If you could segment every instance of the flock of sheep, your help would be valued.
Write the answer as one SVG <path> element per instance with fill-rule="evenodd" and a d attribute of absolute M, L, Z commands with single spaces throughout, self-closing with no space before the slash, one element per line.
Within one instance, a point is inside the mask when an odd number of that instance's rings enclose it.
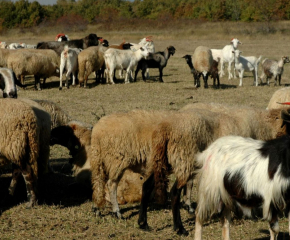
<path fill-rule="evenodd" d="M 1 50 L 0 61 L 0 82 L 2 82 L 3 97 L 0 101 L 0 167 L 12 164 L 12 177 L 8 192 L 13 195 L 20 176 L 23 176 L 27 189 L 28 207 L 34 206 L 37 201 L 37 183 L 47 172 L 52 171 L 49 165 L 50 146 L 57 144 L 67 147 L 72 157 L 73 171 L 77 181 L 92 188 L 93 209 L 99 218 L 106 201 L 111 201 L 113 214 L 118 218 L 123 218 L 118 205 L 130 202 L 141 202 L 138 223 L 141 229 L 149 229 L 147 218 L 147 208 L 154 190 L 154 200 L 164 205 L 167 200 L 168 178 L 171 173 L 177 178 L 170 191 L 174 230 L 179 234 L 188 235 L 181 220 L 180 207 L 181 196 L 184 189 L 183 200 L 189 211 L 196 214 L 195 229 L 195 240 L 202 239 L 202 226 L 212 215 L 220 213 L 223 229 L 223 239 L 229 239 L 229 225 L 232 211 L 239 209 L 246 215 L 251 215 L 253 209 L 262 208 L 264 218 L 269 221 L 271 240 L 277 239 L 279 231 L 278 214 L 289 206 L 290 182 L 290 124 L 290 107 L 279 104 L 290 100 L 289 88 L 278 90 L 273 96 L 266 110 L 239 106 L 231 107 L 219 104 L 201 103 L 190 104 L 177 111 L 155 111 L 135 110 L 125 113 L 116 113 L 103 117 L 93 126 L 73 119 L 54 103 L 49 101 L 18 98 L 16 85 L 23 86 L 19 79 L 26 75 L 34 75 L 36 83 L 57 73 L 61 80 L 65 68 L 67 88 L 69 75 L 73 73 L 73 85 L 77 80 L 85 86 L 91 73 L 96 71 L 96 77 L 102 76 L 105 70 L 107 74 L 107 82 L 114 83 L 115 70 L 126 70 L 125 82 L 129 82 L 136 67 L 135 78 L 142 68 L 142 78 L 146 79 L 145 72 L 150 68 L 159 68 L 161 81 L 162 71 L 171 55 L 175 54 L 175 48 L 171 45 L 162 52 L 155 52 L 153 42 L 150 37 L 145 38 L 138 44 L 124 43 L 109 48 L 106 40 L 92 34 L 82 39 L 61 42 L 55 41 L 38 43 L 37 48 L 52 48 L 40 50 L 36 49 Z M 252 71 L 254 75 L 254 84 L 258 84 L 257 70 L 261 57 L 242 57 L 237 47 L 240 40 L 234 38 L 231 44 L 222 49 L 212 49 L 202 46 L 196 48 L 192 56 L 188 55 L 184 56 L 194 76 L 196 88 L 200 86 L 199 79 L 203 75 L 204 87 L 208 87 L 207 80 L 209 75 L 217 79 L 224 74 L 223 68 L 224 62 L 229 62 L 228 74 L 231 79 L 230 61 L 234 61 L 234 68 L 239 72 L 241 86 L 244 71 Z M 262 65 L 267 79 L 273 76 L 280 82 L 284 63 L 289 62 L 288 57 L 282 57 L 281 61 L 263 60 Z M 192 208 L 192 188 L 194 179 L 198 180 L 197 209 Z M 221 71 L 216 70 L 220 61 Z M 45 64 L 37 69 L 36 64 Z M 33 67 L 23 67 L 24 63 Z M 59 65 L 61 74 L 57 72 Z"/>

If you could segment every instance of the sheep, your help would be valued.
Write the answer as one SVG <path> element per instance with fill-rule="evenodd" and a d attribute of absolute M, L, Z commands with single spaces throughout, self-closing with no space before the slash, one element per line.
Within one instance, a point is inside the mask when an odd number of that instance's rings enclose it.
<path fill-rule="evenodd" d="M 222 233 L 223 239 L 230 239 L 229 229 L 231 216 L 231 211 L 234 210 L 234 205 L 238 205 L 242 209 L 245 214 L 249 214 L 251 209 L 258 207 L 262 207 L 263 211 L 263 217 L 269 221 L 270 239 L 272 240 L 277 239 L 279 231 L 278 218 L 279 210 L 283 210 L 289 202 L 288 196 L 290 189 L 290 171 L 288 163 L 289 155 L 290 135 L 285 135 L 280 138 L 266 141 L 256 140 L 249 138 L 245 138 L 238 136 L 228 136 L 220 138 L 211 144 L 207 149 L 197 156 L 197 163 L 201 168 L 199 172 L 198 197 L 198 202 L 196 211 L 195 232 L 195 240 L 202 240 L 202 224 L 215 213 L 221 213 L 222 229 Z"/>
<path fill-rule="evenodd" d="M 275 91 L 270 100 L 266 109 L 268 110 L 273 109 L 277 109 L 286 108 L 290 107 L 286 104 L 282 104 L 285 103 L 285 102 L 288 103 L 290 102 L 290 87 L 284 87 L 286 88 L 277 89 L 279 90 Z"/>
<path fill-rule="evenodd" d="M 234 54 L 235 60 L 235 69 L 238 71 L 240 80 L 239 86 L 242 86 L 243 84 L 243 76 L 245 71 L 248 72 L 252 72 L 254 77 L 254 85 L 257 86 L 258 86 L 258 67 L 262 56 L 261 56 L 258 58 L 254 56 L 249 56 L 247 57 L 241 56 L 241 51 L 237 49 L 232 52 Z"/>
<path fill-rule="evenodd" d="M 208 47 L 200 46 L 195 49 L 193 54 L 192 57 L 193 65 L 197 72 L 198 72 L 201 74 L 202 74 L 204 82 L 204 88 L 208 88 L 208 84 L 207 82 L 210 70 L 212 65 L 213 59 L 211 51 Z M 195 84 L 195 87 L 199 87 L 198 82 L 196 86 Z"/>
<path fill-rule="evenodd" d="M 81 49 L 75 48 L 70 48 L 66 45 L 64 48 L 64 49 L 61 54 L 60 67 L 60 83 L 59 90 L 62 90 L 62 79 L 64 71 L 65 70 L 67 71 L 66 76 L 66 81 L 65 85 L 68 89 L 69 88 L 68 79 L 71 73 L 73 76 L 72 83 L 73 87 L 76 83 L 76 80 L 78 68 L 78 55 L 81 51 Z"/>
<path fill-rule="evenodd" d="M 10 49 L 15 49 L 24 48 L 24 45 L 21 43 L 13 43 L 9 44 L 7 48 Z"/>
<path fill-rule="evenodd" d="M 36 48 L 39 49 L 52 49 L 60 56 L 62 51 L 63 51 L 65 45 L 67 45 L 71 48 L 78 48 L 85 49 L 91 46 L 97 46 L 98 44 L 98 40 L 102 37 L 97 37 L 97 35 L 92 33 L 87 36 L 81 39 L 78 39 L 61 42 L 56 41 L 46 42 L 40 42 L 38 43 Z"/>
<path fill-rule="evenodd" d="M 213 85 L 218 87 L 220 86 L 219 76 L 218 71 L 219 58 L 218 57 L 218 61 L 214 60 L 213 61 L 211 69 L 209 75 L 213 80 Z M 200 75 L 201 74 L 197 72 L 193 66 L 192 61 L 192 56 L 190 55 L 186 55 L 182 57 L 185 58 L 186 61 L 188 65 L 191 70 L 192 75 L 193 73 L 194 81 L 194 85 L 200 85 L 199 81 Z M 217 81 L 217 85 L 216 86 L 216 81 Z"/>
<path fill-rule="evenodd" d="M 65 125 L 54 128 L 51 133 L 51 138 L 50 145 L 59 144 L 68 148 L 73 158 L 70 162 L 73 166 L 73 174 L 75 177 L 77 182 L 81 184 L 85 187 L 91 189 L 91 173 L 90 160 L 91 134 L 91 127 L 84 124 L 80 122 L 75 121 L 71 121 Z M 120 181 L 117 191 L 117 199 L 119 204 L 123 204 L 136 202 L 140 202 L 141 196 L 142 185 L 144 181 L 144 177 L 142 175 L 133 172 L 127 169 Z M 107 187 L 106 190 L 106 200 L 111 202 L 109 192 Z"/>
<path fill-rule="evenodd" d="M 230 108 L 225 106 L 209 104 L 192 104 L 178 113 L 159 122 L 155 127 L 152 134 L 152 146 L 150 163 L 153 164 L 154 173 L 143 183 L 143 193 L 140 207 L 138 224 L 141 228 L 148 229 L 147 216 L 147 207 L 148 197 L 155 186 L 156 194 L 163 196 L 162 193 L 166 192 L 167 184 L 167 177 L 172 171 L 176 177 L 176 182 L 171 190 L 173 194 L 171 197 L 174 227 L 178 234 L 188 235 L 182 224 L 180 216 L 179 204 L 182 187 L 188 183 L 192 184 L 192 180 L 195 174 L 195 158 L 197 153 L 203 150 L 212 142 L 219 137 L 231 134 L 266 140 L 281 136 L 290 132 L 288 120 L 284 116 L 280 118 L 281 110 L 278 109 L 269 111 L 250 108 Z M 286 112 L 290 112 L 289 108 Z"/>
<path fill-rule="evenodd" d="M 159 70 L 159 81 L 162 82 L 163 82 L 163 70 L 166 66 L 169 59 L 171 55 L 173 56 L 175 52 L 175 48 L 173 46 L 169 46 L 162 52 L 158 52 L 150 54 L 149 55 L 146 59 L 142 59 L 138 62 L 137 67 L 135 71 L 135 76 L 134 80 L 136 83 L 137 76 L 140 69 L 142 69 L 142 75 L 143 81 L 146 81 L 145 74 L 146 70 L 149 68 L 158 68 Z"/>
<path fill-rule="evenodd" d="M 6 42 L 0 42 L 0 49 L 4 49 L 8 47 L 7 46 Z"/>
<path fill-rule="evenodd" d="M 0 47 L 0 67 L 8 68 L 7 67 L 7 61 L 8 55 L 12 52 L 8 49 L 1 49 Z"/>
<path fill-rule="evenodd" d="M 17 79 L 14 72 L 10 69 L 6 68 L 0 68 L 0 88 L 3 92 L 3 98 L 9 97 L 10 98 L 17 98 L 17 90 L 16 85 L 17 85 L 24 88 L 25 86 L 20 83 Z"/>
<path fill-rule="evenodd" d="M 151 135 L 154 125 L 158 123 L 161 119 L 165 119 L 172 113 L 164 111 L 153 111 L 136 110 L 126 113 L 116 113 L 101 118 L 93 127 L 91 141 L 91 158 L 92 186 L 93 192 L 92 196 L 93 204 L 93 208 L 98 216 L 105 202 L 105 187 L 108 182 L 113 214 L 120 219 L 122 216 L 120 212 L 117 200 L 117 186 L 125 170 L 131 170 L 142 175 L 146 180 L 148 175 L 153 171 L 149 158 L 151 150 Z"/>
<path fill-rule="evenodd" d="M 14 72 L 18 79 L 22 75 L 34 75 L 35 79 L 35 89 L 41 90 L 40 82 L 40 78 L 47 78 L 53 76 L 59 76 L 59 70 L 58 65 L 54 64 L 56 63 L 51 62 L 51 58 L 43 54 L 28 51 L 25 51 L 21 52 L 16 52 L 13 54 L 9 54 L 7 61 L 8 68 L 11 68 Z"/>
<path fill-rule="evenodd" d="M 58 34 L 57 34 L 55 38 L 55 41 L 59 41 L 60 42 L 65 41 L 69 41 L 70 40 L 68 36 L 69 35 L 66 35 L 62 33 Z"/>
<path fill-rule="evenodd" d="M 91 73 L 97 71 L 101 69 L 105 61 L 104 56 L 105 53 L 107 49 L 107 47 L 99 46 L 94 46 L 86 49 L 81 52 L 78 56 L 78 61 L 79 71 L 78 78 L 79 76 L 79 81 L 80 87 L 83 82 L 84 87 L 86 87 L 88 78 Z"/>
<path fill-rule="evenodd" d="M 105 52 L 104 57 L 106 66 L 107 76 L 107 84 L 110 78 L 110 83 L 114 85 L 113 77 L 113 73 L 115 69 L 125 69 L 126 71 L 125 83 L 129 83 L 129 75 L 131 72 L 142 58 L 147 57 L 149 54 L 145 44 L 145 47 L 142 47 L 134 52 L 130 50 L 109 49 Z"/>
<path fill-rule="evenodd" d="M 267 85 L 270 85 L 269 81 L 273 76 L 275 80 L 275 87 L 277 84 L 277 79 L 280 87 L 281 83 L 281 77 L 283 73 L 284 69 L 284 64 L 289 63 L 290 61 L 288 56 L 283 56 L 279 61 L 275 60 L 272 60 L 267 58 L 263 60 L 262 65 L 263 71 L 261 76 L 260 77 L 262 84 L 263 82 L 264 76 L 266 76 Z"/>
<path fill-rule="evenodd" d="M 29 208 L 36 204 L 37 179 L 39 175 L 45 173 L 47 166 L 47 162 L 49 158 L 50 119 L 49 114 L 42 109 L 34 106 L 22 100 L 16 99 L 0 99 L 0 116 L 1 125 L 0 123 L 1 132 L 0 141 L 3 141 L 0 145 L 1 159 L 1 163 L 7 164 L 11 163 L 18 168 L 24 179 L 26 184 L 28 201 L 27 206 Z M 13 170 L 13 177 L 9 189 L 10 194 L 13 194 L 18 179 L 18 175 Z"/>
<path fill-rule="evenodd" d="M 228 62 L 228 78 L 229 80 L 233 78 L 233 76 L 231 72 L 231 66 L 235 59 L 234 58 L 233 51 L 237 49 L 238 48 L 238 44 L 242 44 L 237 38 L 233 38 L 230 45 L 226 45 L 222 50 L 221 64 L 220 77 L 222 77 L 225 75 L 224 72 L 224 63 L 227 62 Z M 235 71 L 235 65 L 234 68 L 234 78 L 236 78 Z"/>

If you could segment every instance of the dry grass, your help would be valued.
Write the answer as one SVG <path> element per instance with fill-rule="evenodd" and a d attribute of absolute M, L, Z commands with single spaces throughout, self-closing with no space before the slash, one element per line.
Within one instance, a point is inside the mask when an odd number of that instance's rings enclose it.
<path fill-rule="evenodd" d="M 254 55 L 277 59 L 283 55 L 288 54 L 288 48 L 287 36 L 278 33 L 274 35 L 265 36 L 242 33 L 247 29 L 252 33 L 256 28 L 251 25 L 242 24 L 240 28 L 236 29 L 226 23 L 204 23 L 192 26 L 187 30 L 180 29 L 177 34 L 169 29 L 149 31 L 123 32 L 113 31 L 107 32 L 103 29 L 91 27 L 84 33 L 66 33 L 72 38 L 80 38 L 91 32 L 96 32 L 113 43 L 121 43 L 124 37 L 127 41 L 136 42 L 144 36 L 152 35 L 156 45 L 156 50 L 162 50 L 172 44 L 177 50 L 175 55 L 171 57 L 167 66 L 164 71 L 164 83 L 157 82 L 158 71 L 150 70 L 151 80 L 144 83 L 139 75 L 138 82 L 124 85 L 121 79 L 119 84 L 111 85 L 96 85 L 92 75 L 89 81 L 89 89 L 74 88 L 58 91 L 58 78 L 52 78 L 47 81 L 47 88 L 42 91 L 34 91 L 32 78 L 27 78 L 28 89 L 19 91 L 19 96 L 34 99 L 45 99 L 55 101 L 75 119 L 94 124 L 99 116 L 119 111 L 126 111 L 134 109 L 171 109 L 176 110 L 189 103 L 198 102 L 214 102 L 232 105 L 246 105 L 265 109 L 273 93 L 281 87 L 273 87 L 273 79 L 270 87 L 266 86 L 253 87 L 253 76 L 247 72 L 244 81 L 244 87 L 237 87 L 238 83 L 237 78 L 229 82 L 226 77 L 221 79 L 221 89 L 212 88 L 212 81 L 209 80 L 210 89 L 194 89 L 192 75 L 182 56 L 192 53 L 197 46 L 204 45 L 213 48 L 221 48 L 228 43 L 232 37 L 238 37 L 243 43 L 240 48 L 245 56 Z M 192 239 L 194 234 L 194 216 L 190 216 L 183 209 L 181 213 L 185 227 L 190 233 L 189 237 L 179 237 L 172 231 L 172 215 L 170 209 L 154 209 L 153 205 L 148 212 L 148 221 L 153 230 L 146 232 L 139 230 L 137 222 L 138 214 L 138 204 L 122 206 L 122 211 L 127 220 L 118 220 L 109 215 L 110 209 L 109 203 L 102 218 L 96 218 L 91 211 L 90 191 L 75 184 L 70 174 L 71 167 L 68 162 L 69 156 L 67 150 L 61 147 L 54 146 L 51 150 L 50 160 L 56 172 L 48 176 L 40 183 L 39 198 L 39 205 L 31 210 L 25 209 L 25 188 L 23 183 L 18 186 L 15 198 L 9 201 L 5 198 L 10 179 L 10 174 L 3 174 L 0 179 L 0 199 L 2 210 L 0 218 L 0 239 Z M 253 239 L 260 240 L 269 238 L 267 222 L 257 220 L 242 220 L 234 219 L 231 229 L 232 239 Z M 220 223 L 214 218 L 204 229 L 204 239 L 221 239 Z M 20 42 L 35 43 L 42 40 L 53 40 L 56 34 L 36 35 L 28 33 L 16 37 Z M 289 239 L 287 231 L 288 220 L 283 217 L 280 221 L 280 232 L 279 239 Z M 290 66 L 286 65 L 282 81 L 283 86 L 290 84 Z M 1 37 L 4 42 L 15 42 L 16 36 L 11 32 Z M 216 36 L 212 33 L 216 26 L 217 32 Z"/>

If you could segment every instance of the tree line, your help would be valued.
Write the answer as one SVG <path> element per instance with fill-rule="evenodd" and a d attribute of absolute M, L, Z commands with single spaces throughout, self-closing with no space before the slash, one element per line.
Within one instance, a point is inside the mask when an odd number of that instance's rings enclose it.
<path fill-rule="evenodd" d="M 290 20 L 290 0 L 191 0 L 136 0 L 132 1 L 122 0 L 57 0 L 57 3 L 53 5 L 41 5 L 35 1 L 31 3 L 26 0 L 20 0 L 14 3 L 9 0 L 0 0 L 0 29 L 23 28 L 33 27 L 42 24 L 68 23 L 73 27 L 76 22 L 86 24 L 94 24 L 100 21 L 109 21 L 121 19 L 123 20 L 142 19 L 156 20 L 161 19 L 175 20 L 179 19 L 192 19 L 208 21 L 241 21 L 245 22 L 262 21 L 271 22 L 269 21 Z"/>

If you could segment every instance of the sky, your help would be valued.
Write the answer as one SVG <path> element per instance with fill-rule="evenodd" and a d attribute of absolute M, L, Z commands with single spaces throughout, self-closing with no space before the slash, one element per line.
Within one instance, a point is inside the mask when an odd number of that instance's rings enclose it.
<path fill-rule="evenodd" d="M 42 5 L 51 5 L 56 4 L 57 0 L 37 0 L 37 2 L 38 2 Z M 30 2 L 34 2 L 36 0 L 27 0 Z M 18 0 L 11 0 L 12 2 L 16 2 Z"/>

